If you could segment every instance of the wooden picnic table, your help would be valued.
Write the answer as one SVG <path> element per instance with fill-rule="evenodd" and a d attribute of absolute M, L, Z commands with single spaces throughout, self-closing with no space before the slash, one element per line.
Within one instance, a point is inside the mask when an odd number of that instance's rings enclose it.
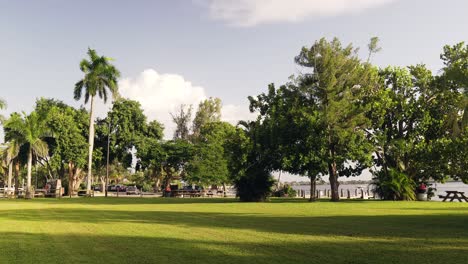
<path fill-rule="evenodd" d="M 450 198 L 450 202 L 453 202 L 455 198 L 456 199 L 460 202 L 464 202 L 462 201 L 468 202 L 468 198 L 464 195 L 464 192 L 454 191 L 446 191 L 447 194 L 445 196 L 443 195 L 439 195 L 440 198 L 443 198 L 442 202 L 444 202 L 448 199 Z"/>

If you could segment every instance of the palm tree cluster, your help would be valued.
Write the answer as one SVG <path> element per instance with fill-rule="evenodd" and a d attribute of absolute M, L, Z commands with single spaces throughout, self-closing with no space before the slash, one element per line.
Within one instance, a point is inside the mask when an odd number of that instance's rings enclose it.
<path fill-rule="evenodd" d="M 49 155 L 48 138 L 53 138 L 54 134 L 46 124 L 46 117 L 39 114 L 33 110 L 30 114 L 22 113 L 12 113 L 8 119 L 0 115 L 0 122 L 4 127 L 6 143 L 0 148 L 0 152 L 2 159 L 0 170 L 4 175 L 7 170 L 8 172 L 7 186 L 6 190 L 9 195 L 13 193 L 13 171 L 15 171 L 15 176 L 19 175 L 20 166 L 25 163 L 27 170 L 25 193 L 25 198 L 32 198 L 34 195 L 34 190 L 32 186 L 32 172 L 33 164 L 40 159 L 47 160 Z M 87 190 L 89 194 L 91 189 L 92 167 L 92 162 L 95 132 L 94 129 L 94 100 L 97 96 L 106 102 L 110 94 L 114 100 L 118 95 L 118 88 L 117 79 L 120 77 L 120 73 L 115 66 L 110 63 L 113 59 L 103 56 L 99 56 L 95 50 L 88 48 L 88 59 L 83 59 L 80 63 L 79 68 L 84 74 L 83 78 L 76 83 L 74 89 L 74 99 L 79 100 L 84 96 L 84 104 L 90 103 L 89 136 L 89 152 L 87 182 Z M 6 102 L 0 98 L 0 109 L 6 108 Z M 19 185 L 16 181 L 14 185 L 17 193 Z M 26 157 L 26 162 L 22 162 L 24 157 Z"/>

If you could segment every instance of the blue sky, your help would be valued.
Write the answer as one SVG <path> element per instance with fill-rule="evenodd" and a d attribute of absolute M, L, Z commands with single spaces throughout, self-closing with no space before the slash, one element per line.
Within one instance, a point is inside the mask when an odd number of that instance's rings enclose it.
<path fill-rule="evenodd" d="M 89 46 L 100 53 L 115 58 L 115 63 L 122 73 L 121 91 L 124 96 L 140 100 L 148 116 L 166 124 L 170 135 L 171 127 L 168 113 L 179 103 L 196 104 L 201 99 L 211 96 L 220 97 L 224 103 L 226 120 L 234 122 L 238 119 L 249 118 L 246 97 L 264 92 L 271 81 L 281 85 L 289 76 L 303 70 L 293 64 L 293 58 L 304 45 L 308 46 L 321 37 L 338 37 L 345 43 L 352 42 L 364 51 L 370 37 L 379 35 L 383 49 L 372 61 L 380 66 L 424 63 L 436 72 L 441 66 L 439 56 L 443 45 L 468 40 L 468 1 L 462 0 L 266 0 L 209 0 L 137 1 L 103 0 L 98 1 L 22 0 L 0 0 L 0 97 L 8 102 L 6 115 L 12 111 L 30 111 L 37 97 L 53 97 L 77 106 L 82 103 L 73 101 L 72 94 L 74 83 L 82 76 L 77 66 Z M 99 112 L 104 114 L 107 106 L 99 105 Z"/>

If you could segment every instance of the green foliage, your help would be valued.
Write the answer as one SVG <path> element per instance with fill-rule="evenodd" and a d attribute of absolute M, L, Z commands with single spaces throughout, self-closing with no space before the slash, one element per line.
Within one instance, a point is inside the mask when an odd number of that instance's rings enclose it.
<path fill-rule="evenodd" d="M 388 200 L 415 200 L 416 196 L 415 192 L 416 186 L 415 182 L 406 174 L 395 169 L 391 168 L 387 173 L 380 171 L 375 174 L 374 180 L 375 190 L 383 199 Z"/>
<path fill-rule="evenodd" d="M 120 76 L 120 72 L 109 62 L 113 59 L 103 56 L 99 56 L 95 50 L 88 48 L 87 54 L 90 60 L 84 59 L 80 62 L 80 69 L 84 74 L 84 78 L 79 81 L 75 84 L 74 95 L 74 100 L 80 100 L 84 91 L 85 104 L 89 101 L 89 99 L 97 95 L 106 102 L 108 97 L 108 89 L 115 99 L 118 94 L 117 80 Z"/>
<path fill-rule="evenodd" d="M 21 115 L 17 113 L 13 113 L 10 117 L 4 124 L 6 135 L 6 139 L 9 141 L 14 141 L 20 148 L 19 154 L 23 147 L 23 154 L 27 155 L 26 197 L 30 198 L 33 193 L 33 190 L 31 182 L 32 178 L 32 170 L 33 162 L 37 160 L 40 157 L 46 157 L 48 154 L 48 146 L 44 139 L 45 137 L 50 136 L 50 128 L 46 125 L 45 121 L 37 112 L 33 111 L 28 116 L 24 113 Z"/>
<path fill-rule="evenodd" d="M 147 122 L 147 118 L 144 114 L 139 102 L 122 98 L 120 98 L 113 102 L 112 110 L 108 113 L 106 118 L 97 121 L 96 134 L 96 147 L 101 149 L 102 156 L 101 161 L 105 163 L 107 154 L 108 136 L 110 132 L 110 160 L 111 164 L 115 160 L 122 163 L 124 167 L 130 167 L 132 164 L 133 156 L 132 151 L 144 146 L 137 143 L 142 141 L 146 136 L 155 140 L 161 140 L 163 133 L 163 125 L 156 121 Z M 97 164 L 98 168 L 105 164 Z"/>
<path fill-rule="evenodd" d="M 194 155 L 188 167 L 188 172 L 185 179 L 192 183 L 206 186 L 209 185 L 218 185 L 229 182 L 228 160 L 229 158 L 228 153 L 226 153 L 226 143 L 235 132 L 235 127 L 225 122 L 207 122 L 201 129 L 199 133 L 199 141 L 194 147 Z"/>
<path fill-rule="evenodd" d="M 315 131 L 321 131 L 317 138 L 321 139 L 314 148 L 312 161 L 317 169 L 312 173 L 317 173 L 323 171 L 323 164 L 327 164 L 329 178 L 332 189 L 332 200 L 339 201 L 338 186 L 338 176 L 352 176 L 359 175 L 363 169 L 371 163 L 370 151 L 372 147 L 366 138 L 364 131 L 371 124 L 366 114 L 370 106 L 366 103 L 365 98 L 376 90 L 379 84 L 377 70 L 368 63 L 361 62 L 357 55 L 357 50 L 350 44 L 344 48 L 338 38 L 329 42 L 322 38 L 309 48 L 304 47 L 295 59 L 297 64 L 310 69 L 310 73 L 302 74 L 297 80 L 300 90 L 309 99 L 309 103 L 304 105 L 303 109 L 312 108 L 309 112 L 316 119 L 314 127 L 316 127 Z M 370 44 L 376 49 L 376 42 Z"/>
<path fill-rule="evenodd" d="M 52 132 L 54 136 L 52 140 L 49 139 L 50 145 L 49 152 L 50 160 L 47 164 L 54 172 L 52 175 L 56 176 L 62 174 L 64 167 L 68 168 L 70 162 L 75 167 L 82 168 L 86 165 L 87 149 L 87 139 L 88 133 L 87 128 L 87 124 L 89 116 L 87 112 L 83 109 L 78 110 L 59 101 L 52 99 L 46 99 L 42 98 L 37 100 L 36 105 L 36 110 L 39 115 L 43 117 L 47 126 Z"/>
<path fill-rule="evenodd" d="M 297 191 L 293 189 L 290 185 L 286 184 L 287 185 L 283 185 L 280 189 L 276 190 L 273 194 L 273 196 L 278 197 L 296 197 L 297 193 Z"/>
<path fill-rule="evenodd" d="M 245 129 L 237 128 L 235 133 L 229 139 L 226 143 L 226 151 L 228 159 L 228 169 L 230 174 L 231 180 L 236 188 L 237 194 L 241 201 L 248 202 L 254 202 L 265 201 L 271 194 L 274 181 L 271 175 L 272 165 L 268 159 L 269 157 L 262 147 L 262 142 L 265 142 L 265 138 L 259 122 L 241 122 Z"/>
<path fill-rule="evenodd" d="M 272 186 L 274 183 L 271 173 L 261 164 L 253 164 L 245 170 L 245 174 L 238 178 L 234 180 L 234 184 L 237 191 L 237 195 L 241 201 L 246 202 L 262 202 L 266 201 L 272 192 Z"/>
<path fill-rule="evenodd" d="M 199 137 L 202 127 L 207 124 L 211 122 L 219 122 L 221 118 L 221 112 L 222 104 L 220 98 L 213 98 L 209 98 L 199 103 L 198 109 L 195 115 L 193 122 L 192 130 L 193 134 L 194 140 Z"/>

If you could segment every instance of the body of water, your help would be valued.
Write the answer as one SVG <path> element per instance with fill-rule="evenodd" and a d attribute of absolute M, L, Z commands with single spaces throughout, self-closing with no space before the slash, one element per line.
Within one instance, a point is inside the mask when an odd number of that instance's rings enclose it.
<path fill-rule="evenodd" d="M 438 197 L 438 195 L 446 195 L 446 191 L 456 191 L 465 192 L 465 195 L 468 195 L 468 184 L 464 184 L 463 182 L 448 182 L 446 183 L 435 183 L 430 187 L 436 188 L 435 195 L 431 200 L 438 201 L 443 200 Z M 364 189 L 365 191 L 370 190 L 372 196 L 372 189 L 373 189 L 372 185 L 366 184 L 348 184 L 342 183 L 339 187 L 339 193 L 343 192 L 345 197 L 349 189 L 351 196 L 355 196 L 357 190 L 359 196 L 360 194 L 360 190 Z M 304 191 L 307 198 L 310 194 L 310 185 L 295 185 L 297 186 L 292 186 L 294 190 Z M 330 190 L 330 184 L 325 184 L 323 185 L 317 185 L 317 190 L 322 192 L 322 195 L 325 195 L 327 190 Z"/>

